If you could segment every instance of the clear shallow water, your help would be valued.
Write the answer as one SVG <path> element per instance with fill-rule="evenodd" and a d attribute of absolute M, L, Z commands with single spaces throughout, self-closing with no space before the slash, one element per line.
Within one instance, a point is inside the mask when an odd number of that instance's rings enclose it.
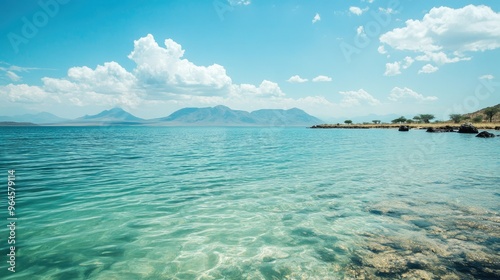
<path fill-rule="evenodd" d="M 492 279 L 500 277 L 500 185 L 499 166 L 500 138 L 482 139 L 454 133 L 430 134 L 423 131 L 398 132 L 394 130 L 314 130 L 301 128 L 99 127 L 0 128 L 0 167 L 6 178 L 8 169 L 16 169 L 17 191 L 17 273 L 9 273 L 4 258 L 0 272 L 1 279 L 359 279 L 437 279 Z M 1 199 L 1 219 L 6 225 L 6 197 Z M 9 233 L 3 226 L 1 233 L 5 240 Z M 0 246 L 3 252 L 8 252 L 5 241 Z"/>

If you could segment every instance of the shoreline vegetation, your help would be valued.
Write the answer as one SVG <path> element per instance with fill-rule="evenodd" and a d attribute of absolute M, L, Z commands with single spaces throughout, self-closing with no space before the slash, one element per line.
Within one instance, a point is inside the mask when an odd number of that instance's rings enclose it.
<path fill-rule="evenodd" d="M 401 125 L 407 126 L 411 129 L 428 129 L 429 127 L 436 128 L 440 128 L 451 127 L 455 130 L 458 130 L 461 124 L 459 124 L 452 122 L 442 122 L 438 123 L 417 123 L 407 124 L 409 123 L 401 124 L 324 124 L 314 125 L 309 128 L 316 129 L 398 129 Z M 472 123 L 472 125 L 478 129 L 500 130 L 500 122 L 495 122 L 491 123 Z"/>

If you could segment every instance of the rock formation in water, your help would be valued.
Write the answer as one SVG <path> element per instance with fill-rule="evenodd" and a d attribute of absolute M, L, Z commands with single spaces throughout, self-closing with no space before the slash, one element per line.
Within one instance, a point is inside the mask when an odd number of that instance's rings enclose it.
<path fill-rule="evenodd" d="M 472 133 L 477 134 L 478 132 L 477 128 L 471 124 L 469 123 L 467 124 L 462 124 L 459 129 L 458 132 L 459 133 Z"/>
<path fill-rule="evenodd" d="M 484 131 L 480 132 L 480 133 L 476 135 L 476 137 L 485 138 L 492 138 L 496 136 L 492 133 L 490 133 L 486 131 Z"/>
<path fill-rule="evenodd" d="M 431 127 L 427 128 L 426 132 L 432 132 L 430 133 L 439 132 L 455 132 L 453 127 L 451 126 L 446 126 L 442 127 Z"/>

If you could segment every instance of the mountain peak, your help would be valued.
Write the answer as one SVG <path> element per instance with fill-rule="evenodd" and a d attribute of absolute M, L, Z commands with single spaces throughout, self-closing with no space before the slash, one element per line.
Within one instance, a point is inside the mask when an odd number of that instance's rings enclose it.
<path fill-rule="evenodd" d="M 95 115 L 86 115 L 77 119 L 77 120 L 94 121 L 114 121 L 112 122 L 119 121 L 142 121 L 143 119 L 137 117 L 131 114 L 119 107 L 116 107 L 111 109 L 102 111 L 102 112 Z"/>
<path fill-rule="evenodd" d="M 223 105 L 217 105 L 212 108 L 216 109 L 231 110 L 229 107 Z"/>
<path fill-rule="evenodd" d="M 115 107 L 111 109 L 106 111 L 110 112 L 127 112 L 120 107 Z"/>

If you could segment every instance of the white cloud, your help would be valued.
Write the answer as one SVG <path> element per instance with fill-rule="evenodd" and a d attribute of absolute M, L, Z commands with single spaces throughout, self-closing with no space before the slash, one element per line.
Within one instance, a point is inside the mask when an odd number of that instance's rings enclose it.
<path fill-rule="evenodd" d="M 356 30 L 357 35 L 360 36 L 366 36 L 366 34 L 364 32 L 364 28 L 363 26 L 359 26 Z"/>
<path fill-rule="evenodd" d="M 313 82 L 328 82 L 332 81 L 332 78 L 327 76 L 321 75 L 318 76 L 312 79 Z"/>
<path fill-rule="evenodd" d="M 144 92 L 138 88 L 138 81 L 134 75 L 115 62 L 107 62 L 103 65 L 99 65 L 94 69 L 85 66 L 81 67 L 73 67 L 68 70 L 67 77 L 61 79 L 46 77 L 42 78 L 43 86 L 43 90 L 70 102 L 78 106 L 83 106 L 93 104 L 114 106 L 118 105 L 132 107 L 137 106 L 141 101 L 140 95 Z"/>
<path fill-rule="evenodd" d="M 436 96 L 428 96 L 426 97 L 406 87 L 404 88 L 394 87 L 391 91 L 389 96 L 388 99 L 392 101 L 398 101 L 402 99 L 411 99 L 419 101 L 434 101 L 438 99 Z"/>
<path fill-rule="evenodd" d="M 485 79 L 490 80 L 494 79 L 494 76 L 490 74 L 486 74 L 488 75 L 484 75 L 480 77 L 478 78 L 480 79 Z"/>
<path fill-rule="evenodd" d="M 408 68 L 413 64 L 414 60 L 414 59 L 408 56 L 406 56 L 403 61 L 402 66 L 403 69 L 407 69 Z"/>
<path fill-rule="evenodd" d="M 12 85 L 14 84 L 9 84 L 5 86 L 0 86 L 0 96 L 6 97 L 9 102 L 18 103 L 40 103 L 44 101 L 48 96 L 48 95 L 44 90 L 37 86 L 31 86 L 26 84 Z"/>
<path fill-rule="evenodd" d="M 349 10 L 351 13 L 359 16 L 360 15 L 364 12 L 363 11 L 361 8 L 355 6 L 351 6 L 349 9 Z"/>
<path fill-rule="evenodd" d="M 384 75 L 387 76 L 393 76 L 401 74 L 400 67 L 400 62 L 396 62 L 398 61 L 391 63 L 386 63 L 386 69 Z"/>
<path fill-rule="evenodd" d="M 7 77 L 13 81 L 17 81 L 21 80 L 21 77 L 19 76 L 15 73 L 11 71 L 7 71 L 6 73 Z"/>
<path fill-rule="evenodd" d="M 295 75 L 291 77 L 287 80 L 287 81 L 291 83 L 303 83 L 308 81 L 308 79 L 301 78 L 299 75 Z"/>
<path fill-rule="evenodd" d="M 153 84 L 168 85 L 180 88 L 183 87 L 199 87 L 220 89 L 231 85 L 231 78 L 227 76 L 225 68 L 219 64 L 214 64 L 207 67 L 203 66 L 198 66 L 186 59 L 182 58 L 185 52 L 180 45 L 171 39 L 164 40 L 165 48 L 159 46 L 151 34 L 134 41 L 134 50 L 127 56 L 134 61 L 137 65 L 134 71 L 135 76 L 143 83 L 148 84 Z"/>
<path fill-rule="evenodd" d="M 500 48 L 500 14 L 493 11 L 490 7 L 482 5 L 477 6 L 469 5 L 462 8 L 456 9 L 445 7 L 437 7 L 433 8 L 424 16 L 422 20 L 407 20 L 404 27 L 394 29 L 380 36 L 380 42 L 388 45 L 397 50 L 406 51 L 412 51 L 422 53 L 416 60 L 431 61 L 438 64 L 451 63 L 471 59 L 463 55 L 468 52 L 484 51 Z M 451 55 L 455 56 L 450 58 Z"/>
<path fill-rule="evenodd" d="M 373 106 L 381 104 L 380 103 L 380 101 L 375 98 L 363 89 L 359 89 L 358 91 L 344 91 L 338 92 L 344 97 L 341 101 L 340 106 L 345 107 L 350 107 L 360 105 L 363 103 L 368 104 Z"/>
<path fill-rule="evenodd" d="M 457 56 L 453 58 L 449 58 L 445 53 L 441 52 L 437 52 L 433 53 L 431 52 L 427 52 L 423 55 L 417 56 L 415 59 L 419 61 L 431 61 L 438 64 L 454 63 L 457 62 L 464 60 L 470 60 L 471 58 L 469 57 L 465 57 Z"/>
<path fill-rule="evenodd" d="M 410 67 L 413 63 L 414 59 L 408 56 L 406 56 L 402 61 L 398 61 L 391 63 L 386 63 L 386 69 L 384 75 L 387 76 L 393 76 L 401 74 L 401 69 L 406 69 Z"/>
<path fill-rule="evenodd" d="M 382 45 L 378 47 L 377 51 L 381 54 L 386 54 L 387 52 L 384 47 L 383 45 Z"/>
<path fill-rule="evenodd" d="M 278 84 L 264 79 L 258 87 L 254 85 L 249 84 L 233 85 L 232 89 L 232 93 L 234 96 L 238 96 L 242 95 L 246 96 L 269 97 L 284 97 L 285 95 L 280 88 Z"/>
<path fill-rule="evenodd" d="M 321 18 L 319 14 L 317 12 L 312 21 L 313 24 L 316 23 L 316 22 L 321 20 Z"/>
<path fill-rule="evenodd" d="M 421 70 L 418 71 L 419 75 L 421 73 L 427 73 L 425 74 L 436 72 L 438 69 L 438 67 L 436 67 L 430 64 L 428 64 L 424 65 L 421 69 Z"/>

